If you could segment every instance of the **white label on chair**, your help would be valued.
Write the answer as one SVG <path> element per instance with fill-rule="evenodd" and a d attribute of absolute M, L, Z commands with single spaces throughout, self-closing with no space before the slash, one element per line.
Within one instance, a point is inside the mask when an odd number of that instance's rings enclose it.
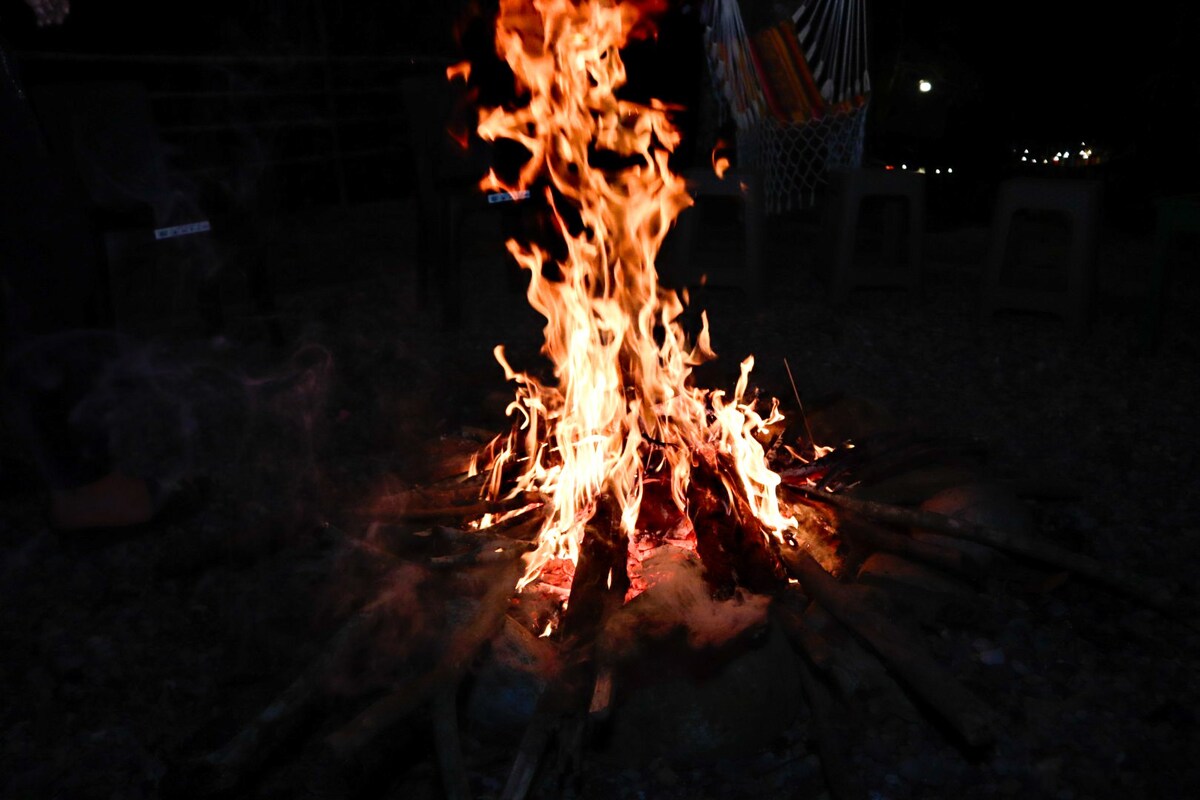
<path fill-rule="evenodd" d="M 211 231 L 211 226 L 208 220 L 203 221 L 155 229 L 154 234 L 155 240 L 161 240 Z"/>
<path fill-rule="evenodd" d="M 530 190 L 523 190 L 515 193 L 504 192 L 488 193 L 487 198 L 489 204 L 522 200 L 527 199 L 531 196 Z"/>

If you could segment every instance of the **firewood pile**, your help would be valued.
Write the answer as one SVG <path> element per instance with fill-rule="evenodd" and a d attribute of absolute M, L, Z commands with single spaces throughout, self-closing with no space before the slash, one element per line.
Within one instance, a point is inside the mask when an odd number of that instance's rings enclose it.
<path fill-rule="evenodd" d="M 270 771 L 282 750 L 306 753 L 311 777 L 329 792 L 352 794 L 393 762 L 398 730 L 431 740 L 441 789 L 448 799 L 480 796 L 479 776 L 488 772 L 496 783 L 486 794 L 503 798 L 585 796 L 612 750 L 612 736 L 628 736 L 648 693 L 638 684 L 667 647 L 708 668 L 679 681 L 699 691 L 721 666 L 770 652 L 769 639 L 786 638 L 793 656 L 780 664 L 802 696 L 803 739 L 819 757 L 820 777 L 812 785 L 836 798 L 867 797 L 851 758 L 855 725 L 870 726 L 887 710 L 921 721 L 968 761 L 993 748 L 998 732 L 1013 725 L 978 688 L 962 680 L 927 634 L 946 618 L 985 620 L 997 593 L 1058 585 L 1071 578 L 1193 627 L 1194 611 L 1167 585 L 1051 543 L 1034 531 L 996 526 L 981 507 L 1021 503 L 1014 494 L 986 481 L 979 445 L 887 431 L 841 446 L 811 462 L 794 457 L 812 443 L 802 434 L 780 432 L 769 453 L 784 481 L 780 498 L 802 522 L 803 540 L 776 544 L 737 503 L 725 503 L 700 471 L 688 499 L 695 549 L 677 548 L 660 536 L 634 557 L 611 508 L 601 504 L 589 523 L 564 609 L 564 590 L 541 580 L 514 591 L 543 519 L 535 496 L 485 501 L 482 477 L 453 476 L 386 490 L 362 514 L 362 524 L 345 559 L 360 604 L 304 672 L 228 741 L 191 766 L 192 788 L 202 795 L 235 795 Z M 467 528 L 480 514 L 514 512 L 482 531 Z M 629 563 L 638 567 L 645 590 L 630 599 Z M 669 756 L 696 757 L 722 741 L 711 741 Z M 463 447 L 447 445 L 450 464 Z"/>

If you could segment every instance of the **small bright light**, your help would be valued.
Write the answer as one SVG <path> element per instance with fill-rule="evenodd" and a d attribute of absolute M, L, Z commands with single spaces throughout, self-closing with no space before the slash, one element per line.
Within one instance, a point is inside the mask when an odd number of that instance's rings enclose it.
<path fill-rule="evenodd" d="M 918 82 L 918 87 L 919 91 L 923 93 L 929 93 L 932 89 L 932 83 L 928 80 L 923 79 Z"/>
<path fill-rule="evenodd" d="M 1029 152 L 1028 148 L 1024 149 L 1024 154 L 1028 154 Z"/>
<path fill-rule="evenodd" d="M 935 169 L 935 174 L 941 174 L 941 172 L 940 168 L 936 168 L 938 169 Z"/>
<path fill-rule="evenodd" d="M 1048 161 L 1047 159 L 1043 159 L 1042 163 L 1047 165 Z"/>
<path fill-rule="evenodd" d="M 1024 162 L 1028 161 L 1028 157 L 1026 156 L 1022 156 L 1021 161 Z"/>
<path fill-rule="evenodd" d="M 1086 152 L 1082 150 L 1078 153 L 1081 158 L 1086 158 L 1088 157 Z"/>
<path fill-rule="evenodd" d="M 948 174 L 952 174 L 953 172 L 952 168 L 947 168 L 947 172 Z"/>
<path fill-rule="evenodd" d="M 918 174 L 925 174 L 926 171 L 924 167 L 921 167 L 916 170 Z"/>
<path fill-rule="evenodd" d="M 906 164 L 902 164 L 901 167 L 902 170 L 907 170 L 907 166 Z"/>
<path fill-rule="evenodd" d="M 1060 161 L 1060 157 L 1061 156 L 1057 155 L 1053 158 L 1054 163 L 1055 161 L 1056 163 Z"/>

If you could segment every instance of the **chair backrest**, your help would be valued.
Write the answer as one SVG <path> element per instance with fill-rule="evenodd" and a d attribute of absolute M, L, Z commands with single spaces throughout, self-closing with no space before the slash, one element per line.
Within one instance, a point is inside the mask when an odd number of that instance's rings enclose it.
<path fill-rule="evenodd" d="M 430 196 L 447 185 L 469 186 L 480 181 L 487 173 L 489 155 L 476 136 L 470 135 L 473 145 L 470 149 L 462 149 L 451 134 L 451 127 L 461 125 L 465 135 L 472 120 L 466 117 L 463 91 L 459 82 L 451 83 L 441 72 L 405 78 L 402 90 L 409 140 L 420 194 Z"/>

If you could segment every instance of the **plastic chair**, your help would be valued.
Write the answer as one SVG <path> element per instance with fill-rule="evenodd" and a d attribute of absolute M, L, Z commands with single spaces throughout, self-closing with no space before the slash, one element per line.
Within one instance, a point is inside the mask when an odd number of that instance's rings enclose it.
<path fill-rule="evenodd" d="M 668 256 L 664 261 L 671 280 L 679 284 L 728 285 L 741 287 L 753 302 L 763 300 L 763 200 L 759 179 L 751 171 L 730 169 L 721 179 L 709 168 L 694 168 L 682 172 L 688 191 L 695 201 L 695 206 L 682 212 L 677 219 L 675 230 L 667 240 Z M 696 258 L 697 240 L 701 238 L 702 223 L 715 206 L 708 201 L 713 198 L 726 198 L 740 204 L 743 245 L 743 257 L 740 264 L 736 261 L 699 265 Z"/>
<path fill-rule="evenodd" d="M 1180 234 L 1200 234 L 1200 194 L 1160 197 L 1156 202 L 1156 225 L 1150 285 L 1142 303 L 1139 344 L 1143 351 L 1149 353 L 1157 351 L 1162 339 L 1162 320 L 1164 303 L 1167 287 L 1170 281 L 1172 246 Z"/>
<path fill-rule="evenodd" d="M 463 232 L 472 217 L 483 214 L 499 217 L 501 231 L 508 239 L 538 204 L 535 193 L 529 191 L 516 198 L 503 192 L 485 192 L 479 185 L 490 169 L 501 157 L 498 153 L 506 142 L 488 144 L 466 131 L 469 114 L 458 120 L 469 140 L 465 149 L 449 133 L 465 107 L 462 83 L 449 81 L 441 72 L 406 77 L 401 88 L 415 175 L 418 231 L 418 295 L 428 299 L 435 280 L 443 327 L 454 330 L 462 326 L 464 309 Z M 520 288 L 515 266 L 510 272 L 510 288 Z M 498 258 L 506 258 L 502 240 L 494 246 Z"/>
<path fill-rule="evenodd" d="M 207 314 L 212 309 L 201 308 L 218 264 L 211 238 L 211 223 L 196 198 L 196 189 L 169 168 L 166 148 L 158 134 L 144 85 L 132 82 L 87 82 L 43 85 L 30 91 L 33 104 L 51 150 L 76 182 L 90 207 L 89 211 L 106 264 L 109 300 L 114 324 L 123 329 L 176 316 L 193 307 Z"/>
<path fill-rule="evenodd" d="M 991 240 L 983 274 L 980 322 L 986 322 L 997 310 L 1010 309 L 1049 313 L 1064 318 L 1075 332 L 1081 332 L 1086 325 L 1088 308 L 1095 281 L 1095 260 L 1100 211 L 1101 184 L 1095 180 L 1065 179 L 1015 178 L 1003 182 L 1000 186 L 991 229 Z M 1065 253 L 1054 252 L 1043 243 L 1047 229 L 1014 224 L 1020 214 L 1055 215 L 1065 220 L 1068 239 Z M 1040 264 L 1017 253 L 1022 248 L 1042 251 Z"/>
<path fill-rule="evenodd" d="M 831 296 L 835 303 L 844 302 L 855 287 L 900 287 L 916 291 L 920 289 L 925 218 L 925 178 L 920 173 L 870 168 L 831 170 L 829 175 L 830 191 L 826 220 L 832 247 L 829 256 L 832 271 Z M 861 231 L 864 206 L 877 200 L 881 203 L 881 250 L 876 264 L 863 264 Z"/>

